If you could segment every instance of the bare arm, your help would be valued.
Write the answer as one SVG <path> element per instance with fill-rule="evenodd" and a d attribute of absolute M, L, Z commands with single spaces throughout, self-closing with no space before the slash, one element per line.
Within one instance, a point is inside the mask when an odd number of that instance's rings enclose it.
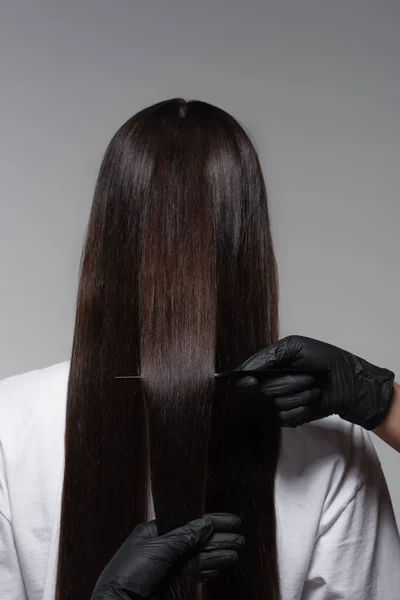
<path fill-rule="evenodd" d="M 380 437 L 380 438 L 400 453 L 400 385 L 394 382 L 393 389 L 393 396 L 389 412 L 387 416 L 373 432 Z"/>

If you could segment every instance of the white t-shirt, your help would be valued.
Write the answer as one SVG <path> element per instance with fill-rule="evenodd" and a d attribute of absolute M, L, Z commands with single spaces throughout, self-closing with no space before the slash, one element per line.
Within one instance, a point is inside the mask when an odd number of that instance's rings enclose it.
<path fill-rule="evenodd" d="M 374 448 L 366 432 L 335 417 L 283 432 L 282 447 L 276 478 L 276 503 L 278 526 L 278 545 L 282 600 L 398 600 L 400 596 L 400 542 L 386 485 Z M 0 382 L 0 600 L 54 600 L 63 472 L 66 397 L 69 363 L 65 362 L 51 367 L 8 378 Z"/>

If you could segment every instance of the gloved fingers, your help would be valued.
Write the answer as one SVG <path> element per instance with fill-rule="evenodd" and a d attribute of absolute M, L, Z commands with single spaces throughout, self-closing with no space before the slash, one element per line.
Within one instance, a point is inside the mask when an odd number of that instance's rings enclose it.
<path fill-rule="evenodd" d="M 214 524 L 212 520 L 209 516 L 203 516 L 201 518 L 191 521 L 185 525 L 175 529 L 165 534 L 158 539 L 168 541 L 169 545 L 173 547 L 177 555 L 181 558 L 187 558 L 201 545 L 210 537 L 214 530 Z"/>
<path fill-rule="evenodd" d="M 213 533 L 208 540 L 205 546 L 202 548 L 202 552 L 210 552 L 216 550 L 238 550 L 245 545 L 245 539 L 242 535 L 235 533 Z"/>
<path fill-rule="evenodd" d="M 255 354 L 242 363 L 236 370 L 244 371 L 249 370 L 254 370 L 261 371 L 273 367 L 275 364 L 275 344 Z M 259 393 L 259 381 L 253 376 L 249 375 L 240 379 L 235 382 L 235 392 L 246 394 L 255 394 Z"/>
<path fill-rule="evenodd" d="M 234 387 L 235 392 L 241 394 L 252 395 L 260 393 L 260 386 L 258 381 L 256 377 L 250 375 L 239 379 L 235 382 Z"/>
<path fill-rule="evenodd" d="M 241 523 L 241 519 L 237 516 L 230 513 L 210 513 L 203 516 L 205 518 L 209 518 L 213 522 L 214 528 L 213 530 L 217 532 L 233 532 L 240 528 Z M 158 537 L 156 519 L 148 522 L 142 523 L 136 526 L 128 539 L 132 538 L 136 541 L 140 539 L 149 539 Z"/>
<path fill-rule="evenodd" d="M 281 340 L 267 347 L 250 357 L 239 366 L 239 370 L 263 370 L 277 366 L 285 360 L 286 344 L 284 340 Z"/>
<path fill-rule="evenodd" d="M 273 397 L 293 395 L 311 388 L 315 387 L 315 379 L 313 376 L 306 374 L 295 374 L 288 374 L 270 379 L 261 380 L 260 386 L 260 390 L 262 394 Z"/>
<path fill-rule="evenodd" d="M 203 516 L 211 519 L 213 523 L 215 532 L 226 532 L 230 533 L 234 532 L 238 530 L 241 524 L 241 519 L 237 516 L 233 514 L 229 513 L 208 513 Z"/>
<path fill-rule="evenodd" d="M 211 513 L 205 515 L 201 518 L 190 522 L 186 525 L 170 532 L 159 538 L 165 538 L 180 558 L 185 559 L 200 547 L 207 545 L 206 542 L 217 545 L 225 537 L 225 545 L 231 548 L 233 543 L 235 547 L 241 547 L 242 543 L 242 536 L 232 532 L 240 526 L 241 522 L 240 518 L 235 515 L 228 513 Z M 224 551 L 229 555 L 234 550 L 228 549 Z M 218 552 L 218 550 L 212 550 L 206 553 Z M 213 533 L 215 537 L 212 543 Z"/>
<path fill-rule="evenodd" d="M 220 571 L 229 568 L 239 560 L 239 555 L 237 551 L 233 550 L 215 550 L 210 552 L 200 552 L 196 560 L 196 565 L 199 572 L 210 571 L 208 570 Z"/>
<path fill-rule="evenodd" d="M 207 570 L 205 571 L 201 571 L 199 574 L 199 579 L 203 581 L 205 581 L 210 579 L 214 579 L 219 576 L 219 572 L 215 570 Z"/>
<path fill-rule="evenodd" d="M 293 409 L 302 407 L 312 405 L 316 403 L 321 399 L 322 393 L 319 388 L 312 388 L 292 395 L 273 398 L 273 403 L 276 408 L 280 411 L 289 411 Z"/>
<path fill-rule="evenodd" d="M 261 375 L 258 382 L 254 376 L 245 377 L 240 379 L 236 382 L 236 391 L 242 394 L 261 394 L 272 397 L 285 396 L 292 395 L 315 386 L 316 380 L 312 375 L 302 373 L 296 374 L 297 373 L 288 374 L 270 379 L 266 370 L 265 378 Z"/>
<path fill-rule="evenodd" d="M 301 406 L 293 409 L 279 412 L 277 416 L 279 421 L 283 427 L 296 427 L 313 421 L 321 418 L 324 416 L 317 410 L 315 406 Z"/>
<path fill-rule="evenodd" d="M 321 342 L 302 336 L 294 335 L 290 335 L 278 341 L 263 349 L 245 361 L 239 368 L 241 370 L 264 370 L 274 368 L 283 368 L 288 367 L 305 369 L 326 369 L 329 365 L 328 357 L 322 352 L 310 352 L 310 347 L 313 348 L 317 344 L 321 345 Z M 328 348 L 328 344 L 324 344 L 324 347 Z"/>

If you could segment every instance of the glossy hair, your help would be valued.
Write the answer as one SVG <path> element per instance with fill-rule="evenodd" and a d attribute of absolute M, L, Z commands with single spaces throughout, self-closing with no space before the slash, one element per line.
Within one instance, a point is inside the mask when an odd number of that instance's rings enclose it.
<path fill-rule="evenodd" d="M 211 600 L 277 600 L 279 596 L 274 497 L 274 479 L 279 450 L 280 429 L 274 416 L 258 399 L 236 397 L 224 381 L 215 383 L 214 372 L 236 368 L 243 360 L 278 338 L 277 274 L 270 231 L 265 184 L 256 151 L 242 127 L 225 111 L 203 102 L 172 99 L 144 109 L 127 121 L 112 138 L 104 157 L 97 182 L 82 259 L 68 391 L 65 444 L 65 465 L 56 600 L 89 600 L 100 572 L 137 523 L 148 520 L 150 485 L 160 534 L 207 512 L 232 512 L 242 516 L 246 545 L 237 568 L 206 586 L 197 584 L 188 569 L 172 583 L 166 596 L 187 600 L 205 597 Z M 141 374 L 141 380 L 114 379 L 120 374 Z"/>

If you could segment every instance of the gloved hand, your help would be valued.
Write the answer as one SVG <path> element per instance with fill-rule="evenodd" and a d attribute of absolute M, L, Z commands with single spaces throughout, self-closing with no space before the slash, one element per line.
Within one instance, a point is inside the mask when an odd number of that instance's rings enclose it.
<path fill-rule="evenodd" d="M 391 371 L 374 366 L 361 358 L 327 343 L 302 336 L 289 336 L 260 351 L 241 365 L 239 370 L 267 370 L 273 368 L 292 368 L 304 371 L 329 368 L 329 372 L 317 378 L 307 374 L 292 374 L 273 379 L 261 377 L 259 382 L 250 377 L 237 381 L 238 391 L 258 392 L 272 399 L 278 411 L 279 418 L 283 426 L 293 427 L 334 414 L 340 415 L 343 419 L 371 430 L 376 428 L 389 411 L 392 396 L 394 375 Z"/>
<path fill-rule="evenodd" d="M 239 517 L 226 513 L 215 513 L 206 515 L 166 534 L 158 537 L 156 521 L 138 525 L 109 562 L 99 577 L 90 600 L 153 600 L 157 598 L 163 587 L 169 583 L 171 577 L 178 573 L 192 558 L 194 569 L 200 580 L 216 577 L 220 571 L 234 564 L 238 559 L 238 551 L 244 544 L 244 538 L 236 532 L 241 523 Z"/>

